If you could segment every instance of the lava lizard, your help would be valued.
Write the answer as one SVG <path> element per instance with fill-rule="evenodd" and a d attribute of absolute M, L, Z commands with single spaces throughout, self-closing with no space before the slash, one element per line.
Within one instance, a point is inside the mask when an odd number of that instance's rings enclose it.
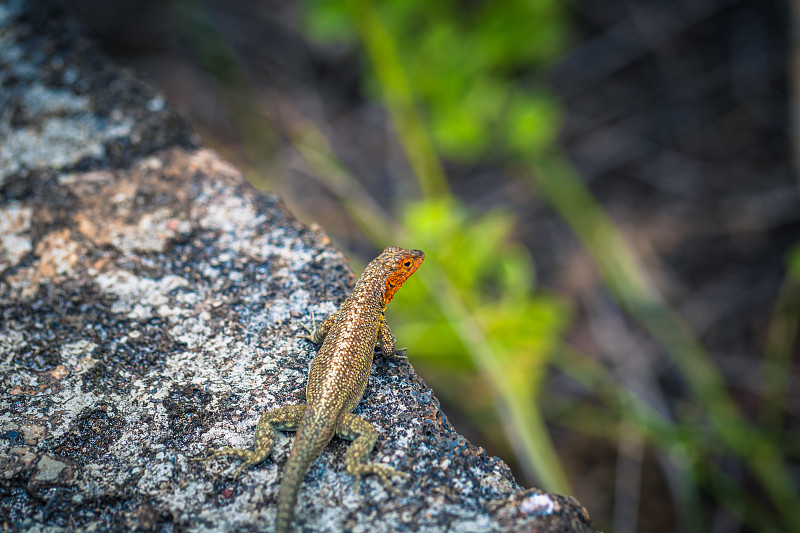
<path fill-rule="evenodd" d="M 261 463 L 270 455 L 276 430 L 298 431 L 279 488 L 276 533 L 284 533 L 289 530 L 300 485 L 307 470 L 335 434 L 343 439 L 352 441 L 345 456 L 346 470 L 355 477 L 354 490 L 357 490 L 359 478 L 365 474 L 376 474 L 386 486 L 396 491 L 389 482 L 389 475 L 407 475 L 388 466 L 365 462 L 376 441 L 378 433 L 370 423 L 351 412 L 361 399 L 367 383 L 377 342 L 384 356 L 395 356 L 395 340 L 384 317 L 385 308 L 402 284 L 415 272 L 425 258 L 422 251 L 390 246 L 368 264 L 350 295 L 334 313 L 308 335 L 297 336 L 322 345 L 311 364 L 306 391 L 307 404 L 284 406 L 264 413 L 257 424 L 254 439 L 254 450 L 229 448 L 212 449 L 210 455 L 199 460 L 229 455 L 245 460 L 235 474 L 234 481 L 244 468 Z"/>

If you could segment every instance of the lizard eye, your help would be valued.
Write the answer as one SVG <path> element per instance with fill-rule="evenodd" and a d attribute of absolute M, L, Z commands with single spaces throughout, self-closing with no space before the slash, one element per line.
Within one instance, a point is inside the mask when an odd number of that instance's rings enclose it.
<path fill-rule="evenodd" d="M 406 260 L 403 264 L 404 267 L 406 268 L 410 268 L 411 264 L 412 264 L 410 260 Z"/>

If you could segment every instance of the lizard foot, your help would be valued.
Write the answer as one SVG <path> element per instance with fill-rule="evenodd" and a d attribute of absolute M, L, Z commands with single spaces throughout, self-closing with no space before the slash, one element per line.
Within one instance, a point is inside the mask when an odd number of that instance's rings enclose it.
<path fill-rule="evenodd" d="M 388 359 L 392 359 L 407 360 L 408 358 L 407 354 L 405 353 L 407 349 L 406 347 L 395 349 L 392 353 L 388 353 L 381 347 L 375 347 L 381 352 L 379 353 Z"/>
<path fill-rule="evenodd" d="M 316 330 L 316 324 L 314 314 L 312 310 L 311 315 L 312 325 L 310 329 L 305 323 L 301 322 L 300 321 L 300 325 L 308 332 L 308 335 L 297 335 L 294 337 L 302 339 L 307 340 L 317 345 L 317 343 L 315 339 L 314 334 Z"/>
<path fill-rule="evenodd" d="M 219 457 L 226 456 L 231 456 L 244 460 L 237 470 L 233 478 L 234 483 L 245 468 L 261 463 L 267 456 L 254 451 L 246 449 L 226 447 L 217 449 L 209 449 L 209 455 L 204 457 L 189 459 L 193 462 L 209 460 Z"/>
<path fill-rule="evenodd" d="M 373 474 L 377 475 L 385 487 L 396 494 L 399 494 L 401 491 L 392 485 L 389 479 L 389 476 L 393 476 L 408 477 L 407 473 L 398 471 L 391 467 L 374 463 L 372 464 L 364 464 L 358 465 L 357 470 L 353 475 L 355 476 L 354 487 L 354 491 L 358 493 L 358 486 L 361 475 Z"/>
<path fill-rule="evenodd" d="M 408 359 L 408 357 L 406 353 L 407 347 L 402 347 L 404 348 L 395 349 L 394 353 L 390 356 L 393 358 L 400 359 Z"/>

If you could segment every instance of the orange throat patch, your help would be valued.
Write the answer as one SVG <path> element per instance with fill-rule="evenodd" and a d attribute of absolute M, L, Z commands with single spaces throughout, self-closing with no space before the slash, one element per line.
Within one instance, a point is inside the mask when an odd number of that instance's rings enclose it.
<path fill-rule="evenodd" d="M 402 285 L 419 267 L 424 259 L 424 255 L 420 251 L 421 256 L 407 255 L 401 256 L 398 260 L 396 268 L 391 272 L 386 281 L 385 290 L 383 294 L 383 306 L 385 308 Z"/>

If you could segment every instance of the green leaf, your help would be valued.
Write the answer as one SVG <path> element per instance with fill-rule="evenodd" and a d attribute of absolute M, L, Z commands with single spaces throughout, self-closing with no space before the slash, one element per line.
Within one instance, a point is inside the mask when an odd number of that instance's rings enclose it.
<path fill-rule="evenodd" d="M 536 154 L 541 153 L 555 144 L 561 118 L 558 106 L 549 93 L 543 91 L 526 93 L 519 90 L 513 97 L 508 113 L 507 140 L 510 151 L 520 154 Z"/>
<path fill-rule="evenodd" d="M 303 5 L 303 23 L 306 34 L 320 42 L 350 43 L 355 41 L 354 29 L 350 18 L 343 2 L 327 0 L 307 0 Z"/>
<path fill-rule="evenodd" d="M 800 284 L 800 245 L 795 245 L 791 250 L 789 254 L 788 263 L 787 275 L 795 282 Z"/>

